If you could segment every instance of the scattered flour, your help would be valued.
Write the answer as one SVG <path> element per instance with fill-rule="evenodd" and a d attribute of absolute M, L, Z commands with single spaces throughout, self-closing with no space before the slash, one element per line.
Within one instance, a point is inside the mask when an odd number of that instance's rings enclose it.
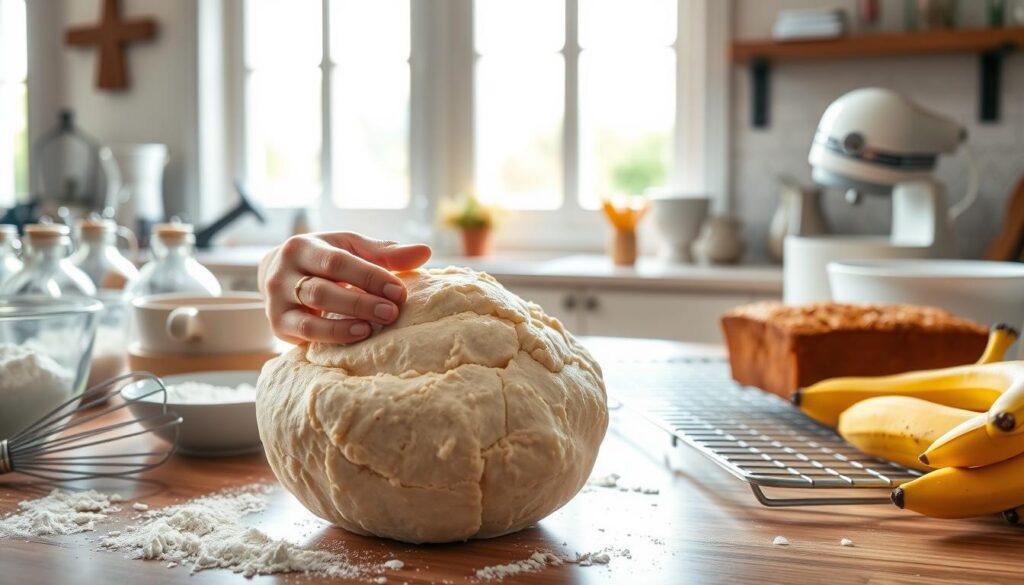
<path fill-rule="evenodd" d="M 840 545 L 846 547 L 853 547 L 854 543 L 851 539 L 847 538 L 842 538 L 840 541 Z"/>
<path fill-rule="evenodd" d="M 476 571 L 476 579 L 492 581 L 500 581 L 508 577 L 514 576 L 522 573 L 537 572 L 549 566 L 557 566 L 565 563 L 562 558 L 550 552 L 542 551 L 534 551 L 532 555 L 526 559 L 510 563 L 485 567 Z"/>
<path fill-rule="evenodd" d="M 136 502 L 132 504 L 132 508 L 137 511 L 145 511 L 149 510 L 149 506 L 147 504 L 140 502 Z"/>
<path fill-rule="evenodd" d="M 780 535 L 781 536 L 776 536 L 773 540 L 772 544 L 779 546 L 787 546 L 791 543 L 785 537 Z"/>
<path fill-rule="evenodd" d="M 646 495 L 657 495 L 661 492 L 658 488 L 635 485 L 624 485 L 620 484 L 621 476 L 615 472 L 607 475 L 597 476 L 591 477 L 586 484 L 591 487 L 616 489 L 621 492 L 629 492 L 640 493 Z"/>
<path fill-rule="evenodd" d="M 404 562 L 400 560 L 395 559 L 391 559 L 382 564 L 383 568 L 390 570 L 400 570 L 404 568 Z"/>
<path fill-rule="evenodd" d="M 70 492 L 54 489 L 50 494 L 42 498 L 22 501 L 18 505 L 19 511 L 0 520 L 0 536 L 24 538 L 71 534 L 95 530 L 95 524 L 120 509 L 116 504 L 121 498 L 90 490 L 82 492 Z"/>
<path fill-rule="evenodd" d="M 236 387 L 220 386 L 197 382 L 187 382 L 178 384 L 167 386 L 167 403 L 186 404 L 201 404 L 230 403 L 255 401 L 256 388 L 248 384 L 242 384 Z M 163 397 L 159 394 L 153 394 L 148 400 L 161 401 Z"/>
<path fill-rule="evenodd" d="M 286 541 L 273 539 L 257 529 L 244 525 L 243 516 L 263 510 L 266 506 L 267 485 L 251 485 L 195 499 L 181 504 L 147 512 L 143 520 L 126 528 L 119 534 L 109 534 L 99 542 L 103 548 L 126 551 L 135 558 L 152 559 L 191 566 L 193 572 L 214 568 L 225 568 L 249 577 L 259 574 L 302 572 L 341 578 L 356 578 L 365 570 L 349 562 L 345 557 L 331 552 L 310 550 Z"/>
<path fill-rule="evenodd" d="M 0 343 L 0 401 L 4 405 L 0 410 L 0 438 L 9 438 L 44 414 L 70 398 L 74 379 L 73 372 L 64 367 L 43 351 L 28 344 L 20 345 Z"/>

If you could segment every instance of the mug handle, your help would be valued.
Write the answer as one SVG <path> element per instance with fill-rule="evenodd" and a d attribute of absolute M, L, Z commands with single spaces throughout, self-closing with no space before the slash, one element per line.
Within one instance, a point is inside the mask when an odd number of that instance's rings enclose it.
<path fill-rule="evenodd" d="M 201 322 L 199 318 L 199 310 L 195 307 L 185 306 L 175 308 L 168 316 L 166 322 L 166 331 L 169 336 L 176 341 L 183 342 L 191 342 L 200 341 L 203 336 L 203 330 Z"/>

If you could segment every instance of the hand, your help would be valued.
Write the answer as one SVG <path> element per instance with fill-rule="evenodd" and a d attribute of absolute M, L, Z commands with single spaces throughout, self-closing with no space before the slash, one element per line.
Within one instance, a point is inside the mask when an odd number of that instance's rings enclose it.
<path fill-rule="evenodd" d="M 260 288 L 267 301 L 267 314 L 274 332 L 279 338 L 292 343 L 315 341 L 346 344 L 363 340 L 371 334 L 371 323 L 388 324 L 397 319 L 400 305 L 405 302 L 407 293 L 404 283 L 390 271 L 414 270 L 429 259 L 432 250 L 424 244 L 400 245 L 395 242 L 371 239 L 352 232 L 330 232 L 294 236 L 268 254 L 261 263 L 258 277 Z M 341 319 L 325 319 L 320 313 L 335 313 L 346 317 Z"/>

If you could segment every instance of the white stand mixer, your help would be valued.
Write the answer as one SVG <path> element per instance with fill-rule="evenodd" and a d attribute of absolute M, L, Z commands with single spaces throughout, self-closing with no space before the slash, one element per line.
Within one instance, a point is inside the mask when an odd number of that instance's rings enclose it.
<path fill-rule="evenodd" d="M 965 143 L 966 130 L 954 121 L 923 108 L 901 95 L 885 89 L 865 88 L 842 95 L 828 107 L 819 123 L 808 158 L 814 180 L 822 185 L 846 189 L 848 202 L 856 203 L 863 193 L 891 196 L 893 220 L 890 236 L 823 235 L 809 237 L 791 234 L 785 239 L 784 301 L 791 304 L 832 300 L 826 267 L 831 261 L 895 258 L 947 258 L 956 256 L 957 250 L 952 222 L 972 204 L 977 196 L 977 168 Z M 964 153 L 969 167 L 967 196 L 947 211 L 943 186 L 932 177 L 939 154 L 954 152 L 959 146 Z"/>

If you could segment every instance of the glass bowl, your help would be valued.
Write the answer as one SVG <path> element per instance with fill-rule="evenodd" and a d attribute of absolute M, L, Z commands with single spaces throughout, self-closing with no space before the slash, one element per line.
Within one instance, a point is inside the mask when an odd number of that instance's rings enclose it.
<path fill-rule="evenodd" d="M 9 439 L 57 406 L 84 391 L 90 368 L 91 357 L 98 319 L 104 305 L 99 300 L 85 297 L 70 297 L 56 298 L 41 296 L 26 295 L 0 297 L 0 439 Z"/>

